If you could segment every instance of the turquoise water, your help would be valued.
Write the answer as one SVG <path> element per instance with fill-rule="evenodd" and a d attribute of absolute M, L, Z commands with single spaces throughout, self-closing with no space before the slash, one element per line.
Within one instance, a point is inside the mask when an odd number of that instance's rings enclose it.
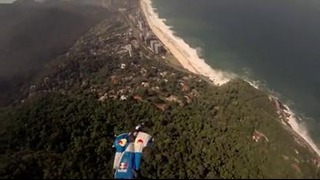
<path fill-rule="evenodd" d="M 154 5 L 160 17 L 166 19 L 166 24 L 171 26 L 178 36 L 183 38 L 190 45 L 195 48 L 201 48 L 204 57 L 207 63 L 213 67 L 233 72 L 241 76 L 245 76 L 258 81 L 264 86 L 274 92 L 292 109 L 305 120 L 309 128 L 310 134 L 320 143 L 318 136 L 320 128 L 320 36 L 320 1 L 316 0 L 258 0 L 153 0 Z"/>

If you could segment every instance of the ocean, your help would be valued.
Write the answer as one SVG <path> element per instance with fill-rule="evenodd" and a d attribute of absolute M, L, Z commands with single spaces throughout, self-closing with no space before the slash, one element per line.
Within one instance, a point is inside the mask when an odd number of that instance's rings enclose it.
<path fill-rule="evenodd" d="M 171 27 L 171 30 L 193 48 L 197 50 L 198 54 L 214 69 L 223 70 L 227 72 L 234 73 L 243 78 L 249 79 L 262 89 L 266 89 L 275 95 L 300 117 L 299 122 L 301 127 L 307 127 L 308 133 L 320 148 L 320 49 L 320 1 L 316 0 L 262 0 L 258 1 L 252 0 L 152 0 L 153 6 L 161 19 L 165 19 L 165 24 Z"/>

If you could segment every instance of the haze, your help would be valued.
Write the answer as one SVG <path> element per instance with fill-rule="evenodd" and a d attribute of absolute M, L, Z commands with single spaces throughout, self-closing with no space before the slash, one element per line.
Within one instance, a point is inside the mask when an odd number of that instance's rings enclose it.
<path fill-rule="evenodd" d="M 79 1 L 47 1 L 44 3 L 37 3 L 32 0 L 21 0 L 11 4 L 0 4 L 0 23 L 1 21 L 0 33 L 0 105 L 3 101 L 2 96 L 13 91 L 18 89 L 16 84 L 22 84 L 30 78 L 49 62 L 59 55 L 64 54 L 79 37 L 88 31 L 88 29 L 106 16 L 107 12 L 101 7 L 90 5 L 85 0 Z M 2 0 L 1 3 L 10 2 L 7 0 Z M 90 3 L 94 1 L 90 0 Z"/>

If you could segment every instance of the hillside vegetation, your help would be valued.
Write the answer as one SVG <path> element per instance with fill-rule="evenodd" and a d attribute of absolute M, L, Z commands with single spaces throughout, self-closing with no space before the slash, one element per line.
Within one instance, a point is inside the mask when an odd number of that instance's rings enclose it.
<path fill-rule="evenodd" d="M 113 178 L 112 167 L 114 152 L 112 146 L 114 135 L 132 130 L 135 125 L 142 121 L 146 124 L 144 130 L 155 138 L 155 143 L 144 151 L 140 178 L 309 178 L 320 178 L 319 170 L 313 162 L 314 158 L 309 150 L 298 144 L 293 137 L 280 122 L 275 108 L 269 100 L 268 95 L 251 87 L 248 83 L 238 79 L 232 81 L 220 87 L 212 86 L 201 77 L 177 70 L 158 60 L 150 59 L 143 55 L 136 54 L 130 58 L 128 54 L 117 54 L 118 50 L 127 43 L 124 37 L 114 35 L 125 33 L 128 28 L 121 18 L 111 18 L 104 21 L 93 28 L 74 45 L 67 54 L 59 58 L 40 76 L 29 86 L 21 90 L 21 98 L 16 100 L 15 106 L 0 109 L 1 134 L 0 143 L 0 178 Z"/>

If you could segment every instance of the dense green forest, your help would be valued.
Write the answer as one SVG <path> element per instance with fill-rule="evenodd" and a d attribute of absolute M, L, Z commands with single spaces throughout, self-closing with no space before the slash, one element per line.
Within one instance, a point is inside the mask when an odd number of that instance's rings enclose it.
<path fill-rule="evenodd" d="M 132 130 L 135 125 L 142 121 L 146 124 L 144 130 L 155 138 L 154 145 L 145 149 L 143 156 L 141 178 L 308 178 L 320 178 L 319 169 L 314 162 L 316 157 L 306 148 L 298 143 L 296 139 L 281 123 L 274 107 L 270 101 L 266 93 L 255 89 L 242 80 L 236 79 L 220 87 L 212 85 L 199 76 L 178 70 L 158 60 L 153 60 L 137 54 L 130 58 L 127 54 L 118 55 L 114 43 L 120 46 L 127 43 L 123 37 L 115 36 L 115 32 L 120 34 L 127 31 L 128 27 L 124 25 L 122 20 L 104 20 L 82 37 L 66 55 L 60 57 L 41 75 L 30 84 L 21 90 L 21 97 L 11 106 L 0 109 L 0 178 L 113 178 L 112 165 L 115 151 L 112 147 L 114 135 Z M 253 140 L 254 135 L 259 137 L 258 141 Z M 122 68 L 123 63 L 126 67 Z"/>
<path fill-rule="evenodd" d="M 145 130 L 156 138 L 153 146 L 146 149 L 144 154 L 141 175 L 146 178 L 303 178 L 316 178 L 317 169 L 310 161 L 311 157 L 308 151 L 294 142 L 293 138 L 282 126 L 277 120 L 274 111 L 265 96 L 257 92 L 247 93 L 251 88 L 243 82 L 233 82 L 224 87 L 205 91 L 197 100 L 183 107 L 176 105 L 164 112 L 158 109 L 149 102 L 138 102 L 132 99 L 124 101 L 114 100 L 99 102 L 93 95 L 81 93 L 68 96 L 55 93 L 51 93 L 37 97 L 17 108 L 7 113 L 5 120 L 16 123 L 10 125 L 7 132 L 1 139 L 1 151 L 5 155 L 0 159 L 6 163 L 1 171 L 1 177 L 11 178 L 112 178 L 112 167 L 114 151 L 112 148 L 113 136 L 122 132 L 127 132 L 142 120 L 148 119 Z M 262 132 L 269 139 L 256 142 L 252 140 L 252 135 L 255 130 Z"/>

